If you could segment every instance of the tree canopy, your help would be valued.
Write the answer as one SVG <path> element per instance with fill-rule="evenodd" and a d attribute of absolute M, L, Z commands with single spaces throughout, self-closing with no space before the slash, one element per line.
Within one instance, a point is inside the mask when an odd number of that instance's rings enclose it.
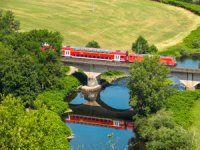
<path fill-rule="evenodd" d="M 93 40 L 93 41 L 88 42 L 86 45 L 86 47 L 95 48 L 100 48 L 99 44 L 98 43 L 98 42 Z"/>
<path fill-rule="evenodd" d="M 140 62 L 136 61 L 131 65 L 130 70 L 130 80 L 128 84 L 128 86 L 130 90 L 130 98 L 131 96 L 130 104 L 132 105 L 138 116 L 146 116 L 151 113 L 154 113 L 160 109 L 165 105 L 166 101 L 167 98 L 170 93 L 170 88 L 167 83 L 166 85 L 167 74 L 169 73 L 169 69 L 163 64 L 159 63 L 159 57 L 155 56 L 146 56 L 143 61 Z"/>
<path fill-rule="evenodd" d="M 141 54 L 156 53 L 158 50 L 156 46 L 154 45 L 149 46 L 148 42 L 147 41 L 143 36 L 139 36 L 136 41 L 132 44 L 132 49 L 135 53 L 140 54 Z"/>
<path fill-rule="evenodd" d="M 33 110 L 29 108 L 25 108 L 25 105 L 20 98 L 17 99 L 10 96 L 5 97 L 1 96 L 0 101 L 0 137 L 1 135 L 0 142 L 0 149 L 27 149 L 31 150 L 40 149 L 60 149 L 65 150 L 69 149 L 69 143 L 66 138 L 71 135 L 71 130 L 61 121 L 59 116 L 55 113 L 48 110 L 44 107 L 42 107 L 37 110 Z"/>
<path fill-rule="evenodd" d="M 4 11 L 0 10 L 0 41 L 2 41 L 4 36 L 6 36 L 19 30 L 20 24 L 18 20 L 15 20 L 15 18 L 12 12 L 10 11 Z"/>
<path fill-rule="evenodd" d="M 147 119 L 145 118 L 139 120 L 138 125 L 140 126 L 138 132 L 137 132 L 142 139 L 143 140 L 147 142 L 145 142 L 146 148 L 148 150 L 168 150 L 183 149 L 187 150 L 191 149 L 192 141 L 191 134 L 186 130 L 182 127 L 176 124 L 172 119 L 170 113 L 163 110 L 162 110 L 160 111 L 159 111 L 154 115 L 148 117 Z"/>

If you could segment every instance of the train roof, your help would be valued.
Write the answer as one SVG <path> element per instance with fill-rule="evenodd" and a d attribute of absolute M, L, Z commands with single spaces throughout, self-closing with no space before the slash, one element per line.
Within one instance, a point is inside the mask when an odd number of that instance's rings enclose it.
<path fill-rule="evenodd" d="M 117 52 L 121 52 L 125 53 L 128 51 L 124 50 L 111 50 L 107 49 L 95 48 L 81 47 L 69 46 L 63 46 L 63 48 L 69 47 L 70 48 L 74 48 L 72 49 L 82 51 L 97 52 L 108 53 Z"/>

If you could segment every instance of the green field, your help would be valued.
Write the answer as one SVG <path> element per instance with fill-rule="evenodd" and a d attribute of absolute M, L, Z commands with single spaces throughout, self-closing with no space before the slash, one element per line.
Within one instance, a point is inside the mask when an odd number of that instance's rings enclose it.
<path fill-rule="evenodd" d="M 0 8 L 7 10 L 12 10 L 21 23 L 21 31 L 27 31 L 33 29 L 42 29 L 46 28 L 53 31 L 60 31 L 64 38 L 64 45 L 84 46 L 89 40 L 97 40 L 102 47 L 112 49 L 116 48 L 119 49 L 130 49 L 132 43 L 139 35 L 143 35 L 150 43 L 153 43 L 161 49 L 173 45 L 179 42 L 194 29 L 200 24 L 200 18 L 190 12 L 183 9 L 147 0 L 49 0 L 0 0 Z"/>

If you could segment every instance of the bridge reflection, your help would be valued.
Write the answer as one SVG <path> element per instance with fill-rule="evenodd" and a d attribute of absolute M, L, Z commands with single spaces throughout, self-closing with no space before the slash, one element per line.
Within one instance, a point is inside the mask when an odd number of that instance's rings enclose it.
<path fill-rule="evenodd" d="M 89 116 L 101 117 L 106 118 L 119 119 L 128 120 L 132 120 L 132 115 L 133 117 L 134 111 L 131 109 L 125 109 L 125 110 L 113 108 L 105 103 L 105 102 L 101 100 L 100 95 L 100 91 L 96 92 L 92 92 L 82 93 L 84 97 L 85 101 L 81 104 L 73 104 L 73 100 L 69 105 L 72 110 L 73 110 L 73 114 Z"/>

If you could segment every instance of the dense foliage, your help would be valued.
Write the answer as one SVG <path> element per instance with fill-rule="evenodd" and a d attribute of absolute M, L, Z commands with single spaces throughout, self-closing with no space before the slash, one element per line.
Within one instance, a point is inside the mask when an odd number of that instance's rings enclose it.
<path fill-rule="evenodd" d="M 66 76 L 66 73 L 70 68 L 63 65 L 60 60 L 60 49 L 62 41 L 62 36 L 57 32 L 51 32 L 47 30 L 34 30 L 27 32 L 16 32 L 19 28 L 19 22 L 15 20 L 12 12 L 8 11 L 6 12 L 0 12 L 0 72 L 0 93 L 7 97 L 0 96 L 0 149 L 69 149 L 69 144 L 66 138 L 71 135 L 71 131 L 62 121 L 59 115 L 60 115 L 69 107 L 65 101 L 64 103 L 65 96 L 73 92 L 79 84 L 78 80 L 73 77 Z M 9 96 L 11 94 L 15 97 Z"/>
<path fill-rule="evenodd" d="M 168 98 L 167 102 L 167 106 L 168 110 L 172 112 L 173 118 L 174 121 L 178 124 L 186 128 L 189 128 L 187 127 L 191 126 L 193 120 L 192 111 L 193 106 L 196 100 L 200 100 L 200 91 L 177 91 L 174 95 Z"/>
<path fill-rule="evenodd" d="M 140 54 L 155 53 L 158 51 L 157 47 L 154 45 L 149 46 L 149 45 L 146 39 L 143 38 L 145 37 L 139 36 L 136 41 L 132 44 L 132 49 L 135 53 Z"/>
<path fill-rule="evenodd" d="M 38 82 L 39 78 L 36 65 L 35 64 L 31 57 L 27 56 L 20 57 L 20 56 L 16 54 L 16 55 L 9 54 L 9 57 L 7 54 L 7 57 L 2 60 L 1 59 L 0 70 L 0 92 L 6 94 L 4 95 L 12 94 L 17 97 L 19 96 L 24 100 L 31 100 L 31 101 L 35 99 L 40 89 L 40 86 Z"/>
<path fill-rule="evenodd" d="M 166 98 L 170 95 L 170 89 L 168 85 L 165 81 L 167 78 L 167 74 L 169 73 L 169 69 L 163 64 L 159 63 L 159 57 L 155 56 L 150 57 L 146 56 L 142 62 L 137 61 L 132 64 L 130 68 L 130 80 L 128 84 L 128 86 L 130 90 L 130 95 L 131 99 L 130 103 L 139 116 L 146 116 L 151 113 L 154 113 L 160 109 L 164 106 L 166 102 Z"/>
<path fill-rule="evenodd" d="M 44 104 L 46 105 L 48 109 L 56 113 L 61 116 L 68 108 L 69 110 L 68 103 L 66 102 L 64 102 L 65 97 L 68 95 L 72 94 L 77 88 L 79 84 L 79 81 L 75 78 L 71 76 L 66 76 L 68 77 L 64 77 L 62 81 L 64 82 L 64 86 L 63 88 L 59 90 L 55 90 L 45 91 L 39 94 L 35 102 L 35 106 L 38 108 L 42 106 Z"/>
<path fill-rule="evenodd" d="M 69 143 L 66 137 L 71 135 L 71 130 L 65 126 L 65 124 L 61 121 L 59 116 L 55 113 L 46 109 L 45 107 L 42 107 L 37 110 L 33 110 L 25 107 L 21 99 L 17 99 L 10 96 L 5 97 L 0 97 L 0 137 L 1 135 L 0 142 L 0 149 L 8 150 L 9 149 L 20 149 L 24 150 L 29 149 L 29 150 L 42 149 L 58 149 L 65 150 L 69 149 Z"/>
<path fill-rule="evenodd" d="M 97 41 L 93 41 L 95 40 L 88 42 L 86 46 L 86 47 L 93 48 L 100 48 L 100 46 Z"/>
<path fill-rule="evenodd" d="M 60 61 L 60 50 L 62 39 L 60 33 L 56 32 L 51 32 L 47 30 L 33 30 L 29 32 L 16 32 L 19 27 L 19 23 L 14 18 L 12 12 L 1 13 L 0 24 L 6 26 L 10 26 L 9 33 L 7 28 L 1 28 L 0 30 L 5 31 L 9 34 L 3 34 L 0 40 L 3 44 L 0 44 L 0 58 L 1 62 L 0 67 L 0 92 L 6 95 L 11 93 L 15 96 L 19 96 L 24 100 L 34 100 L 39 92 L 49 89 L 59 89 L 63 87 L 63 83 L 60 79 L 66 74 L 63 69 L 63 65 Z M 41 52 L 41 45 L 46 42 L 52 47 L 48 47 Z"/>
<path fill-rule="evenodd" d="M 147 118 L 140 119 L 138 122 L 139 128 L 137 134 L 141 137 L 144 142 L 145 140 L 145 145 L 147 150 L 168 150 L 183 149 L 187 150 L 191 149 L 192 142 L 191 135 L 188 131 L 184 129 L 180 126 L 175 123 L 168 112 L 161 110 L 162 111 L 158 111 L 155 115 L 152 115 Z"/>
<path fill-rule="evenodd" d="M 200 15 L 200 6 L 195 4 L 190 3 L 179 0 L 155 0 L 153 1 L 158 1 L 164 3 L 173 5 L 184 8 L 193 12 L 199 15 Z"/>

